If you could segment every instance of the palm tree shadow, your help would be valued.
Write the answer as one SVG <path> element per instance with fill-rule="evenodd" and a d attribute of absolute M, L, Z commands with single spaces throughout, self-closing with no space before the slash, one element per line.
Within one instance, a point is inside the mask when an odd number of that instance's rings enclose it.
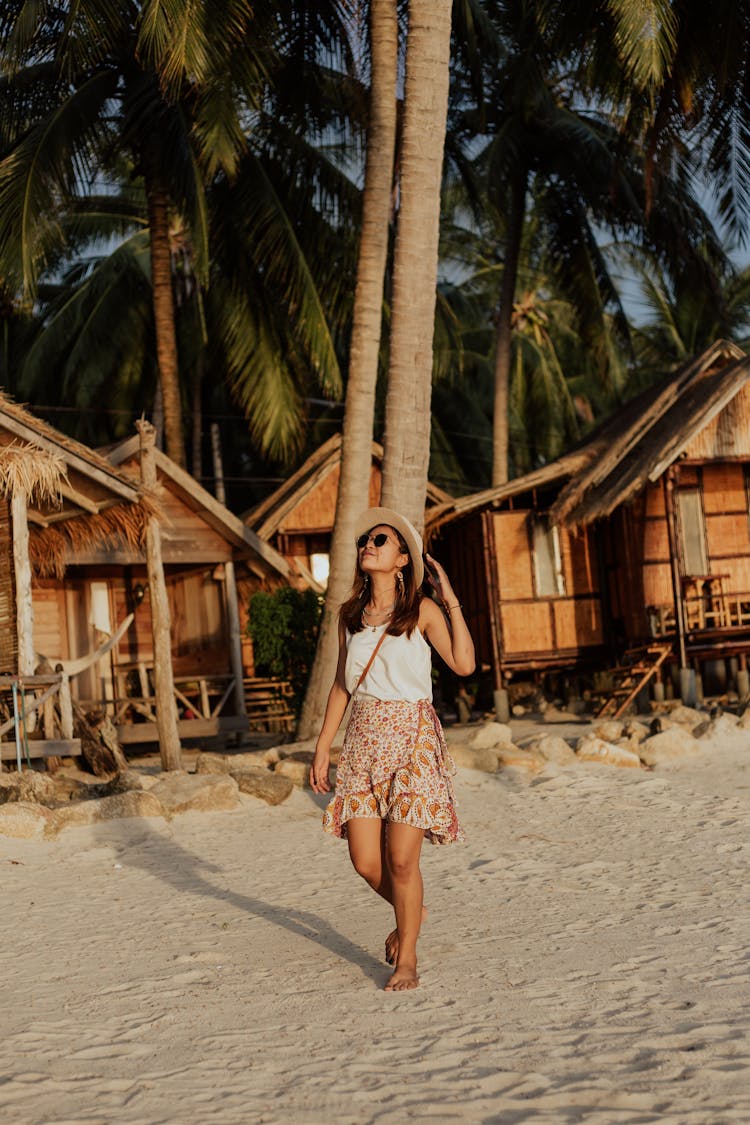
<path fill-rule="evenodd" d="M 377 959 L 342 934 L 317 914 L 270 902 L 215 885 L 211 880 L 211 874 L 222 872 L 222 868 L 159 833 L 144 820 L 139 822 L 144 834 L 145 850 L 133 846 L 132 835 L 127 826 L 110 823 L 106 830 L 106 842 L 122 844 L 120 861 L 154 876 L 181 893 L 187 892 L 208 897 L 270 922 L 331 952 L 359 967 L 364 976 L 379 984 L 383 981 L 383 967 Z"/>

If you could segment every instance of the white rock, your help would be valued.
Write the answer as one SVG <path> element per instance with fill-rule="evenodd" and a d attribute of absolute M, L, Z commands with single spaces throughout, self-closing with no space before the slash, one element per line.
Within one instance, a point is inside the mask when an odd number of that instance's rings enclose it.
<path fill-rule="evenodd" d="M 536 754 L 546 761 L 555 763 L 559 765 L 565 765 L 576 764 L 576 756 L 569 744 L 560 735 L 548 734 L 533 738 L 524 744 L 523 748 Z"/>
<path fill-rule="evenodd" d="M 673 724 L 677 724 L 683 727 L 687 727 L 691 729 L 703 722 L 708 718 L 706 712 L 702 712 L 690 707 L 681 704 L 669 711 L 669 719 Z"/>
<path fill-rule="evenodd" d="M 642 723 L 636 720 L 629 720 L 625 725 L 623 732 L 624 736 L 639 743 L 650 735 L 649 727 Z"/>
<path fill-rule="evenodd" d="M 0 806 L 0 836 L 21 839 L 32 839 L 42 837 L 45 833 L 50 815 L 49 811 L 36 804 L 15 801 Z"/>
<path fill-rule="evenodd" d="M 728 739 L 734 739 L 742 733 L 743 728 L 735 715 L 723 713 L 714 720 L 706 721 L 692 730 L 693 737 L 698 739 L 726 741 Z"/>
<path fill-rule="evenodd" d="M 701 748 L 697 740 L 687 731 L 676 726 L 645 740 L 640 746 L 640 758 L 646 765 L 653 766 L 698 753 Z"/>
<path fill-rule="evenodd" d="M 151 793 L 139 790 L 132 790 L 106 797 L 75 802 L 51 811 L 46 835 L 52 835 L 65 828 L 84 826 L 111 820 L 132 817 L 164 817 L 165 811 L 161 803 Z"/>
<path fill-rule="evenodd" d="M 494 748 L 499 745 L 512 744 L 512 735 L 511 728 L 506 724 L 495 722 L 488 722 L 481 727 L 471 739 L 469 744 L 472 749 Z"/>
<path fill-rule="evenodd" d="M 450 745 L 450 753 L 456 765 L 460 767 L 492 773 L 496 772 L 498 768 L 498 757 L 496 751 L 490 747 L 474 748 L 464 743 L 458 743 Z"/>
<path fill-rule="evenodd" d="M 54 800 L 56 796 L 55 784 L 52 775 L 32 770 L 25 770 L 21 772 L 6 772 L 0 773 L 0 802 L 21 802 L 45 804 Z"/>
<path fill-rule="evenodd" d="M 613 743 L 622 737 L 624 726 L 622 721 L 614 719 L 600 721 L 594 728 L 593 734 L 604 741 Z"/>
<path fill-rule="evenodd" d="M 274 773 L 290 779 L 294 785 L 300 788 L 309 787 L 309 780 L 310 766 L 309 762 L 298 760 L 294 758 L 284 758 L 274 766 Z"/>
<path fill-rule="evenodd" d="M 514 745 L 510 744 L 504 746 L 496 747 L 495 752 L 499 769 L 505 769 L 511 767 L 524 769 L 536 774 L 542 772 L 546 765 L 546 761 L 537 753 L 529 749 L 522 749 Z"/>
<path fill-rule="evenodd" d="M 294 788 L 293 781 L 278 772 L 263 768 L 245 766 L 241 769 L 232 771 L 232 776 L 237 783 L 241 792 L 261 799 L 272 805 L 278 805 L 289 797 Z"/>
<path fill-rule="evenodd" d="M 150 795 L 155 797 L 169 813 L 174 814 L 190 810 L 203 811 L 218 811 L 234 809 L 239 803 L 239 788 L 232 777 L 211 774 L 191 775 L 176 771 L 172 773 L 163 774 L 150 791 Z"/>
<path fill-rule="evenodd" d="M 576 748 L 576 756 L 581 760 L 621 767 L 632 768 L 639 768 L 641 764 L 640 758 L 629 749 L 612 744 L 594 736 L 585 736 L 578 741 Z"/>

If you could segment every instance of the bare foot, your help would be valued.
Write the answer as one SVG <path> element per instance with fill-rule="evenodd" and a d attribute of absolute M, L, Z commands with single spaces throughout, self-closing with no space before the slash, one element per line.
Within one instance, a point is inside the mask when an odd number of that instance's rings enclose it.
<path fill-rule="evenodd" d="M 384 987 L 384 991 L 400 991 L 411 990 L 417 988 L 419 984 L 419 978 L 417 974 L 416 963 L 412 965 L 405 965 L 397 967 L 389 981 Z"/>
<path fill-rule="evenodd" d="M 395 965 L 398 957 L 399 947 L 399 937 L 397 929 L 393 929 L 386 938 L 385 943 L 385 959 L 387 963 Z M 421 924 L 427 919 L 428 913 L 427 909 L 423 907 L 422 911 Z"/>

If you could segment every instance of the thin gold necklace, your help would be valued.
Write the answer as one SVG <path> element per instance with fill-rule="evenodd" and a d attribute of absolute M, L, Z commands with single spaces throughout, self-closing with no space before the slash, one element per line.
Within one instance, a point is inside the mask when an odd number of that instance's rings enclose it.
<path fill-rule="evenodd" d="M 395 607 L 395 602 L 390 606 L 383 610 L 375 611 L 371 614 L 363 606 L 362 613 L 362 622 L 365 627 L 369 628 L 374 632 L 379 627 L 386 623 L 392 612 Z M 384 621 L 374 624 L 369 620 L 372 616 L 385 617 Z"/>

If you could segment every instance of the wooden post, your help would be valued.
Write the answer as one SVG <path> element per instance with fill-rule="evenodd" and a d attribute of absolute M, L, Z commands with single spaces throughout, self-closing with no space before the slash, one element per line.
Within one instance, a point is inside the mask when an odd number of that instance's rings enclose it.
<path fill-rule="evenodd" d="M 492 512 L 483 512 L 481 518 L 483 557 L 488 605 L 493 668 L 493 703 L 497 721 L 504 723 L 510 719 L 510 708 L 508 692 L 504 685 L 502 674 L 502 629 L 497 576 L 497 558 L 495 548 L 495 534 L 494 521 Z"/>
<path fill-rule="evenodd" d="M 680 670 L 687 668 L 684 615 L 679 564 L 679 554 L 676 515 L 674 496 L 675 483 L 673 466 L 669 466 L 663 479 L 664 493 L 673 594 L 675 609 L 675 618 L 678 641 Z"/>
<path fill-rule="evenodd" d="M 61 680 L 59 692 L 60 726 L 62 738 L 66 740 L 73 740 L 74 722 L 69 676 L 64 670 L 62 665 L 58 664 L 55 670 L 61 674 Z"/>
<path fill-rule="evenodd" d="M 162 559 L 160 528 L 157 518 L 153 516 L 148 519 L 146 538 L 147 568 L 151 608 L 157 724 L 162 768 L 168 771 L 182 768 L 180 744 L 177 723 L 177 713 L 174 693 L 169 606 Z M 142 482 L 148 489 L 155 490 L 157 482 L 155 455 L 155 430 L 152 424 L 143 419 L 135 423 L 140 436 L 140 461 Z"/>
<path fill-rule="evenodd" d="M 230 560 L 224 564 L 225 582 L 224 586 L 225 602 L 229 632 L 229 645 L 231 666 L 234 679 L 235 714 L 244 719 L 246 715 L 243 678 L 244 672 L 242 657 L 242 639 L 234 562 Z M 216 496 L 220 503 L 225 504 L 225 492 L 218 423 L 211 423 L 211 436 Z"/>
<path fill-rule="evenodd" d="M 12 536 L 15 579 L 17 639 L 18 641 L 18 675 L 34 675 L 35 655 L 33 636 L 33 615 L 31 581 L 31 569 L 29 557 L 29 538 L 27 516 L 27 495 L 21 488 L 15 488 L 11 498 Z"/>
<path fill-rule="evenodd" d="M 16 606 L 16 621 L 18 652 L 18 672 L 20 676 L 33 675 L 35 670 L 35 659 L 31 573 L 27 511 L 28 499 L 26 492 L 20 488 L 15 488 L 11 498 L 11 514 Z M 27 731 L 34 731 L 36 724 L 36 715 L 32 714 L 25 721 Z"/>

